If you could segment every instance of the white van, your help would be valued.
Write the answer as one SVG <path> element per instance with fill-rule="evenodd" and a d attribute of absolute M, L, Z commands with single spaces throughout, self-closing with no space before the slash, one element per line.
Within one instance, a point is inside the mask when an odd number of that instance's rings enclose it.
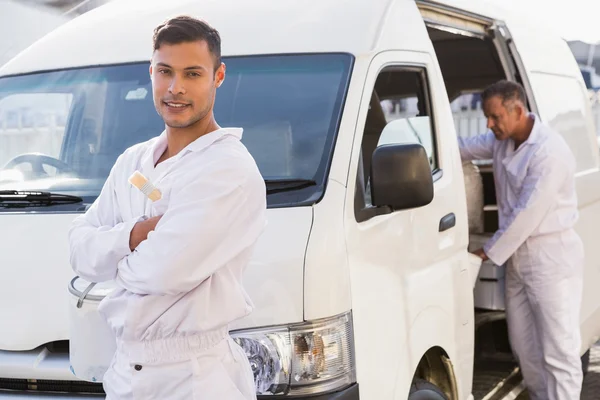
<path fill-rule="evenodd" d="M 30 195 L 31 203 L 0 206 L 0 398 L 43 399 L 50 392 L 59 398 L 80 399 L 102 396 L 101 384 L 78 381 L 68 369 L 68 283 L 73 277 L 68 258 L 67 230 L 72 220 L 94 201 L 117 156 L 130 146 L 160 134 L 164 125 L 154 110 L 148 69 L 153 28 L 169 17 L 184 13 L 204 18 L 221 32 L 228 78 L 217 93 L 216 118 L 222 126 L 243 126 L 243 141 L 254 156 L 268 185 L 268 223 L 244 281 L 257 309 L 231 329 L 252 360 L 259 397 L 329 400 L 436 399 L 479 399 L 495 389 L 490 377 L 519 379 L 509 352 L 503 318 L 501 267 L 489 266 L 491 277 L 471 276 L 467 245 L 494 231 L 497 221 L 491 165 L 477 165 L 483 188 L 483 230 L 469 232 L 463 172 L 456 137 L 485 131 L 477 96 L 485 86 L 503 78 L 524 83 L 531 110 L 562 134 L 577 157 L 577 186 L 581 215 L 577 228 L 586 245 L 585 287 L 581 320 L 584 354 L 600 336 L 600 249 L 595 238 L 600 221 L 600 162 L 588 98 L 579 69 L 566 43 L 527 16 L 521 20 L 479 1 L 346 0 L 290 1 L 192 0 L 115 1 L 71 21 L 28 48 L 0 70 L 0 190 L 43 191 L 82 197 L 82 203 Z"/>

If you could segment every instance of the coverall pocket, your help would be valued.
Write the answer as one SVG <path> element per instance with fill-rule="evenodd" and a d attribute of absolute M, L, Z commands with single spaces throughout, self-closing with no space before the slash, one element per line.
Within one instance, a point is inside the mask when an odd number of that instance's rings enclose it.
<path fill-rule="evenodd" d="M 113 400 L 129 399 L 138 400 L 186 400 L 191 398 L 193 392 L 192 385 L 195 377 L 190 369 L 189 363 L 184 361 L 169 363 L 136 365 L 128 362 L 126 366 L 127 370 L 120 373 L 121 380 L 112 385 L 113 392 L 117 395 L 108 399 Z M 126 396 L 128 376 L 130 377 L 132 397 Z"/>
<path fill-rule="evenodd" d="M 207 368 L 204 366 L 200 366 L 198 359 L 191 359 L 192 365 L 194 371 L 193 394 L 193 400 L 248 400 L 240 391 L 222 362 L 216 359 L 213 359 L 214 362 Z"/>
<path fill-rule="evenodd" d="M 518 202 L 519 197 L 523 188 L 523 183 L 526 175 L 526 171 L 513 171 L 510 169 L 506 169 L 507 181 L 509 185 L 509 189 L 506 194 L 508 202 L 512 208 L 516 207 Z"/>
<path fill-rule="evenodd" d="M 169 198 L 167 193 L 164 193 L 162 198 L 158 200 L 151 203 L 151 213 L 150 217 L 159 216 L 160 216 L 164 215 L 167 209 L 169 202 Z"/>

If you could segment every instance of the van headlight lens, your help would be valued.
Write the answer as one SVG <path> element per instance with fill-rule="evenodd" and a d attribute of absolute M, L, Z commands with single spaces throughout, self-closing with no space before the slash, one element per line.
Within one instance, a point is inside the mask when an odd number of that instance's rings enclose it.
<path fill-rule="evenodd" d="M 232 332 L 232 337 L 245 351 L 254 373 L 257 394 L 263 395 L 286 394 L 295 395 L 312 394 L 337 389 L 352 384 L 355 380 L 355 368 L 351 313 L 347 313 L 336 317 L 294 325 L 253 330 Z"/>

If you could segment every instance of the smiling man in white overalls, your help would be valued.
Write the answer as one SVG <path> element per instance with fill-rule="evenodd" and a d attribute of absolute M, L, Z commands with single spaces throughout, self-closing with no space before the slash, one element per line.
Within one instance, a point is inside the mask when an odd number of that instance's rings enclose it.
<path fill-rule="evenodd" d="M 264 181 L 253 159 L 240 141 L 242 129 L 219 127 L 212 114 L 217 89 L 225 79 L 225 65 L 221 62 L 219 33 L 204 22 L 188 17 L 177 17 L 155 28 L 154 49 L 150 70 L 156 110 L 164 120 L 166 128 L 160 136 L 129 148 L 116 162 L 99 197 L 87 212 L 75 220 L 69 234 L 72 267 L 77 274 L 90 282 L 115 281 L 117 288 L 98 307 L 117 337 L 117 351 L 103 381 L 108 400 L 159 399 L 180 400 L 243 400 L 256 398 L 253 376 L 246 354 L 228 335 L 228 324 L 251 313 L 252 306 L 242 286 L 242 274 L 249 261 L 255 244 L 265 226 L 266 194 Z M 154 203 L 129 183 L 128 178 L 138 170 L 161 191 L 162 198 Z"/>

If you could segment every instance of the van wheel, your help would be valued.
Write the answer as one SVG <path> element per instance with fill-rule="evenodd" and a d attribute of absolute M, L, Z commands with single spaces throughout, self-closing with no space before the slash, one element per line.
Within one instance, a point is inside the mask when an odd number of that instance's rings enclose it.
<path fill-rule="evenodd" d="M 588 349 L 588 351 L 582 355 L 581 359 L 582 367 L 582 371 L 584 376 L 586 376 L 587 375 L 589 370 L 590 356 L 590 349 Z"/>
<path fill-rule="evenodd" d="M 418 379 L 413 382 L 411 387 L 409 395 L 408 400 L 449 400 L 446 396 L 438 387 L 427 381 Z"/>

